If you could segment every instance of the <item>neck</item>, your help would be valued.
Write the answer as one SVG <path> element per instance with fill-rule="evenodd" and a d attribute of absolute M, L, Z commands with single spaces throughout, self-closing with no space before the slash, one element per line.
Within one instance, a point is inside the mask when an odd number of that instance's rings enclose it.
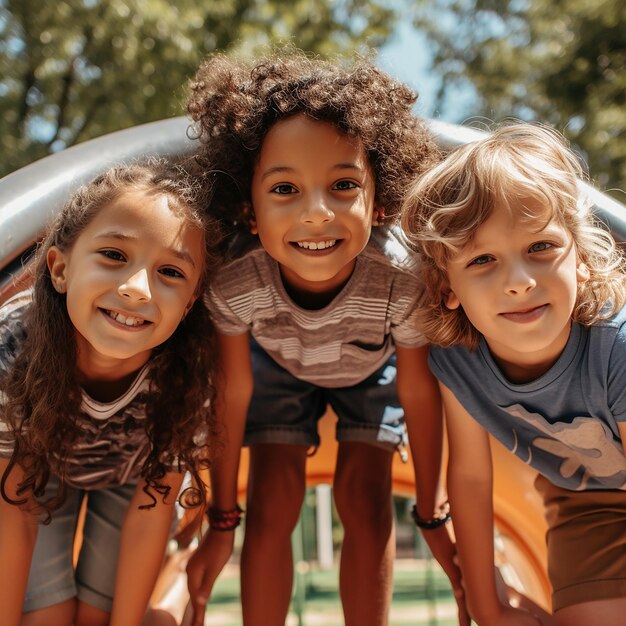
<path fill-rule="evenodd" d="M 120 360 L 98 359 L 92 354 L 87 356 L 79 347 L 77 357 L 78 382 L 85 391 L 94 399 L 105 402 L 114 400 L 124 393 L 132 383 L 139 371 L 149 359 L 150 352 L 137 355 L 132 358 Z"/>
<path fill-rule="evenodd" d="M 318 310 L 327 306 L 341 291 L 345 285 L 345 282 L 336 286 L 332 289 L 318 292 L 303 290 L 291 285 L 283 280 L 283 285 L 290 298 L 299 306 L 304 309 L 313 310 Z"/>
<path fill-rule="evenodd" d="M 507 379 L 514 384 L 522 384 L 530 382 L 540 377 L 548 371 L 556 360 L 552 360 L 542 363 L 536 363 L 528 364 L 507 362 L 493 355 L 494 359 Z"/>
<path fill-rule="evenodd" d="M 130 387 L 137 375 L 137 371 L 134 371 L 121 378 L 111 379 L 92 379 L 84 378 L 79 375 L 79 382 L 81 386 L 90 397 L 100 402 L 112 402 L 124 394 Z"/>

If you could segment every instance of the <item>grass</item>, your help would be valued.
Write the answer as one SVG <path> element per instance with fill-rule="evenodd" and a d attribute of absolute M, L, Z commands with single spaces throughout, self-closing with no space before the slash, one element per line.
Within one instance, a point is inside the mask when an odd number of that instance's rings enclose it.
<path fill-rule="evenodd" d="M 390 613 L 390 626 L 426 625 L 431 626 L 455 626 L 457 623 L 453 596 L 447 580 L 441 569 L 430 561 L 414 559 L 396 560 L 392 606 Z M 296 591 L 286 626 L 344 626 L 338 590 L 338 570 L 320 571 L 304 563 L 296 579 Z M 222 573 L 214 589 L 205 620 L 205 626 L 241 626 L 241 616 L 239 594 L 239 573 L 237 565 L 230 565 Z M 303 609 L 299 618 L 297 609 L 299 603 Z"/>

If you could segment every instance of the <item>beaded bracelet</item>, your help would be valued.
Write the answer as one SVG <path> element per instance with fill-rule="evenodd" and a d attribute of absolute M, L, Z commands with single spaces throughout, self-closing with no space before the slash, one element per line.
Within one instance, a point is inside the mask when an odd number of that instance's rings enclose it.
<path fill-rule="evenodd" d="M 227 511 L 220 510 L 212 507 L 207 509 L 207 516 L 209 521 L 209 525 L 212 530 L 224 532 L 235 530 L 240 524 L 243 511 L 237 504 L 234 509 Z"/>
<path fill-rule="evenodd" d="M 418 514 L 416 505 L 413 506 L 411 512 L 411 516 L 417 526 L 422 529 L 427 530 L 432 530 L 441 526 L 450 520 L 451 520 L 451 516 L 448 502 L 447 501 L 438 508 L 442 511 L 440 515 L 427 520 L 421 518 Z"/>

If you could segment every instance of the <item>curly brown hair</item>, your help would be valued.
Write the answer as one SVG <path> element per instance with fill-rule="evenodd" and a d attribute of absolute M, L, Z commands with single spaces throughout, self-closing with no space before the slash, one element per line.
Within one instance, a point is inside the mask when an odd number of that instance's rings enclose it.
<path fill-rule="evenodd" d="M 34 268 L 33 299 L 25 317 L 26 336 L 3 389 L 8 401 L 0 410 L 15 439 L 14 452 L 0 484 L 2 497 L 11 504 L 22 504 L 42 498 L 51 473 L 58 475 L 60 486 L 57 495 L 37 503 L 36 508 L 46 512 L 48 522 L 52 512 L 62 505 L 66 496 L 67 453 L 80 434 L 77 418 L 81 408 L 81 390 L 77 379 L 75 330 L 68 316 L 65 294 L 58 293 L 53 287 L 46 257 L 51 245 L 68 251 L 99 211 L 125 193 L 134 190 L 166 196 L 172 209 L 204 233 L 204 266 L 197 290 L 202 293 L 220 258 L 216 252 L 220 237 L 215 221 L 200 209 L 204 191 L 181 167 L 162 159 L 151 159 L 146 162 L 114 167 L 82 187 L 72 196 L 51 226 L 37 253 Z M 152 351 L 150 388 L 146 408 L 146 432 L 151 447 L 141 473 L 146 481 L 145 491 L 149 501 L 143 508 L 152 508 L 156 502 L 156 495 L 167 496 L 169 488 L 161 483 L 170 467 L 188 470 L 197 486 L 203 486 L 199 471 L 212 455 L 216 439 L 213 412 L 215 390 L 216 344 L 214 327 L 202 299 L 198 298 L 187 315 L 169 339 Z M 5 491 L 7 476 L 17 463 L 24 469 L 24 477 L 17 490 L 17 500 L 11 499 Z M 204 488 L 193 488 L 184 498 L 187 503 L 207 505 Z M 206 438 L 198 440 L 199 433 L 206 433 Z"/>
<path fill-rule="evenodd" d="M 418 96 L 402 83 L 396 81 L 365 59 L 356 60 L 350 67 L 311 57 L 288 47 L 254 63 L 221 55 L 210 56 L 200 67 L 190 87 L 187 111 L 195 123 L 189 133 L 201 141 L 195 158 L 205 173 L 206 185 L 212 188 L 213 198 L 212 209 L 223 224 L 246 231 L 245 206 L 250 206 L 252 175 L 265 137 L 272 126 L 280 120 L 302 113 L 316 120 L 330 123 L 348 135 L 358 138 L 363 145 L 375 177 L 375 203 L 384 209 L 385 217 L 392 218 L 399 212 L 405 191 L 415 176 L 439 160 L 439 152 L 425 123 L 411 112 Z"/>

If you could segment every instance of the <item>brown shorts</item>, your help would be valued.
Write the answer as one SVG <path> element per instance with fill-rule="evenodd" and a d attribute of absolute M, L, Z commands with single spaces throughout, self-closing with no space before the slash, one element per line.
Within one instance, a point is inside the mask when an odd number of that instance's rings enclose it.
<path fill-rule="evenodd" d="M 553 589 L 553 610 L 590 601 L 626 597 L 626 490 L 605 490 L 571 491 L 556 486 L 540 475 L 534 484 L 543 498 L 547 523 L 548 573 Z"/>

